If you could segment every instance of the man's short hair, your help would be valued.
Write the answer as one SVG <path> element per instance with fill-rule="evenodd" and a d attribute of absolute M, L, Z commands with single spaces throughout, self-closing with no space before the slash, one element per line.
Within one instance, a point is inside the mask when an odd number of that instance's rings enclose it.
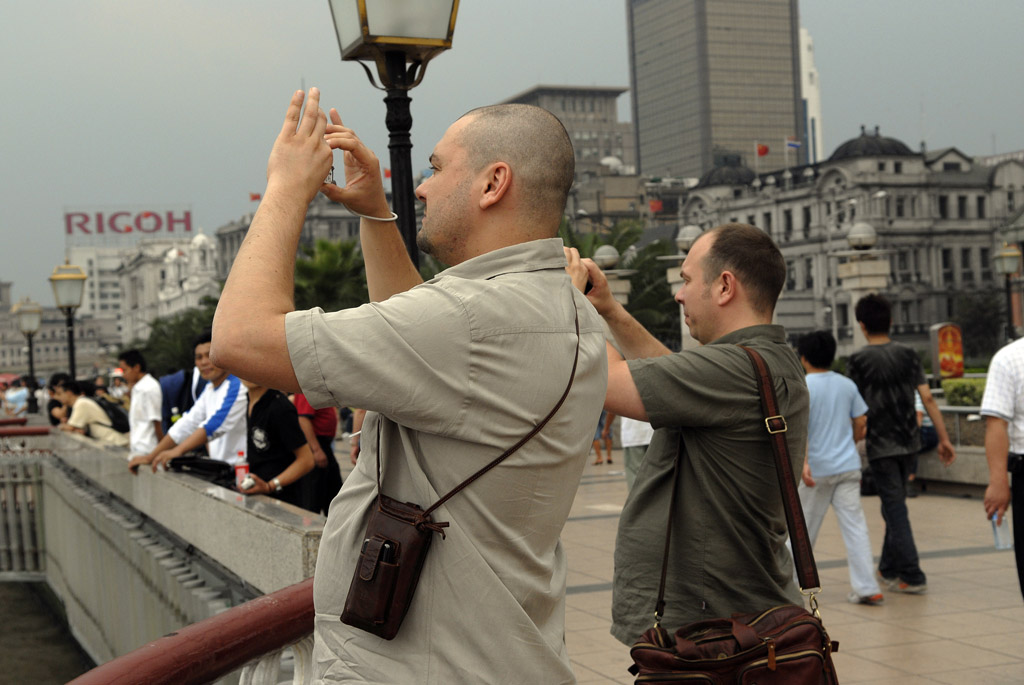
<path fill-rule="evenodd" d="M 119 354 L 118 358 L 127 366 L 133 367 L 138 366 L 140 371 L 143 373 L 147 372 L 146 360 L 138 349 L 129 349 Z"/>
<path fill-rule="evenodd" d="M 829 369 L 834 361 L 837 345 L 836 340 L 829 331 L 817 330 L 802 335 L 798 338 L 797 345 L 798 354 L 804 357 L 814 367 L 818 369 Z"/>
<path fill-rule="evenodd" d="M 855 308 L 855 319 L 864 324 L 867 333 L 875 335 L 884 335 L 889 333 L 891 325 L 891 305 L 886 298 L 878 294 L 870 294 L 857 301 Z"/>
<path fill-rule="evenodd" d="M 69 374 L 62 372 L 57 372 L 52 374 L 48 382 L 48 387 L 52 390 L 56 389 L 59 387 L 66 387 L 66 384 L 72 380 Z"/>
<path fill-rule="evenodd" d="M 212 330 L 208 328 L 199 334 L 193 339 L 192 346 L 193 351 L 200 345 L 212 342 Z"/>
<path fill-rule="evenodd" d="M 471 168 L 476 172 L 495 161 L 503 161 L 509 164 L 524 193 L 524 200 L 528 205 L 536 208 L 538 216 L 553 219 L 562 217 L 569 191 L 574 181 L 575 159 L 571 141 L 562 123 L 551 113 L 543 108 L 524 104 L 502 104 L 473 109 L 465 115 L 469 120 L 456 141 L 466 150 Z"/>
<path fill-rule="evenodd" d="M 786 264 L 778 247 L 767 233 L 752 225 L 736 223 L 728 223 L 713 228 L 706 234 L 713 241 L 703 261 L 705 283 L 710 283 L 724 271 L 732 271 L 749 293 L 751 304 L 756 311 L 763 314 L 771 314 L 784 286 L 786 274 Z"/>

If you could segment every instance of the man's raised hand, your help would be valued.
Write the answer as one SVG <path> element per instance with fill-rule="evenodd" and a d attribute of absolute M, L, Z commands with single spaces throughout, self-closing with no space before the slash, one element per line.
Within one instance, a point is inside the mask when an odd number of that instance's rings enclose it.
<path fill-rule="evenodd" d="M 294 92 L 288 107 L 282 129 L 275 142 L 269 158 L 267 171 L 268 181 L 268 194 L 279 186 L 283 192 L 298 193 L 308 204 L 320 189 L 332 166 L 333 155 L 331 147 L 323 140 L 327 124 L 326 116 L 319 108 L 320 91 L 316 88 L 311 88 L 307 99 L 301 90 Z M 304 100 L 307 104 L 303 114 L 302 109 Z"/>
<path fill-rule="evenodd" d="M 319 189 L 332 201 L 341 203 L 354 212 L 374 217 L 385 217 L 390 215 L 380 171 L 379 160 L 351 129 L 345 127 L 337 110 L 332 108 L 330 112 L 330 122 L 326 127 L 325 142 L 331 149 L 343 150 L 345 185 L 325 184 Z"/>

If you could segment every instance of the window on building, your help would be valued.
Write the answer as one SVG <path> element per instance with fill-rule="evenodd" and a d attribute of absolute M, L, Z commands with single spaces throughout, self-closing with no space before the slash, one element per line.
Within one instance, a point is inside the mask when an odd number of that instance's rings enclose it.
<path fill-rule="evenodd" d="M 1007 207 L 1009 213 L 1015 211 L 1015 195 L 1013 190 L 1007 190 Z"/>
<path fill-rule="evenodd" d="M 796 285 L 796 280 L 795 265 L 793 260 L 786 260 L 786 267 L 787 272 L 786 283 L 786 290 L 791 291 L 795 289 Z"/>
<path fill-rule="evenodd" d="M 902 162 L 894 162 L 893 168 L 893 172 L 897 174 L 903 173 L 902 172 Z"/>
<path fill-rule="evenodd" d="M 977 218 L 981 219 L 985 218 L 985 202 L 986 198 L 983 196 L 978 196 L 976 199 L 976 210 Z"/>
<path fill-rule="evenodd" d="M 783 218 L 784 222 L 783 229 L 784 232 L 783 239 L 788 242 L 792 239 L 793 225 L 793 217 L 791 209 L 785 209 L 783 212 Z"/>
<path fill-rule="evenodd" d="M 752 214 L 747 216 L 747 223 L 752 226 L 756 226 L 756 219 L 755 215 Z"/>
<path fill-rule="evenodd" d="M 838 304 L 837 308 L 838 319 L 837 324 L 842 327 L 847 327 L 850 325 L 849 308 L 849 304 Z"/>
<path fill-rule="evenodd" d="M 906 205 L 904 197 L 897 197 L 895 202 L 896 212 L 896 217 L 905 217 L 905 205 Z"/>
<path fill-rule="evenodd" d="M 913 302 L 900 302 L 899 312 L 900 310 L 900 322 L 904 324 L 910 324 L 913 320 Z"/>
<path fill-rule="evenodd" d="M 972 252 L 971 248 L 961 248 L 961 253 L 960 257 L 961 261 L 961 279 L 964 284 L 972 284 L 974 281 L 974 271 L 972 267 Z"/>
<path fill-rule="evenodd" d="M 772 230 L 772 216 L 770 212 L 763 212 L 763 224 L 761 228 L 767 233 L 771 236 Z"/>
<path fill-rule="evenodd" d="M 811 206 L 807 205 L 807 206 L 802 207 L 802 223 L 803 237 L 806 239 L 810 237 L 810 232 L 812 220 Z"/>
<path fill-rule="evenodd" d="M 941 253 L 942 279 L 943 285 L 952 285 L 954 281 L 953 274 L 953 270 L 952 249 L 948 248 L 942 248 Z"/>
<path fill-rule="evenodd" d="M 807 257 L 804 261 L 804 287 L 808 290 L 812 290 L 814 286 L 814 267 L 813 258 Z"/>
<path fill-rule="evenodd" d="M 886 163 L 883 161 L 879 161 L 877 164 L 877 171 L 882 172 L 886 171 Z"/>
<path fill-rule="evenodd" d="M 948 196 L 940 195 L 938 198 L 938 207 L 939 217 L 943 219 L 949 218 L 948 203 Z"/>
<path fill-rule="evenodd" d="M 964 195 L 957 196 L 958 218 L 962 219 L 966 219 L 967 217 L 968 197 Z"/>
<path fill-rule="evenodd" d="M 943 171 L 961 171 L 961 164 L 958 162 L 943 162 Z"/>
<path fill-rule="evenodd" d="M 979 249 L 979 259 L 981 267 L 980 273 L 982 283 L 991 283 L 993 279 L 993 275 L 991 257 L 991 249 L 984 247 Z"/>

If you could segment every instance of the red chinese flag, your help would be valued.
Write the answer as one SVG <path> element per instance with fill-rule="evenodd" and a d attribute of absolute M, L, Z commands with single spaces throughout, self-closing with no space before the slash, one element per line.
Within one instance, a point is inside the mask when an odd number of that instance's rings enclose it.
<path fill-rule="evenodd" d="M 384 178 L 390 179 L 391 177 L 391 171 L 389 168 L 385 168 L 384 171 Z"/>
<path fill-rule="evenodd" d="M 250 201 L 259 201 L 261 198 L 261 193 L 250 193 L 249 196 L 250 197 Z"/>
<path fill-rule="evenodd" d="M 769 146 L 762 144 L 757 144 L 756 149 L 757 147 L 757 154 L 759 157 L 767 155 L 769 152 Z"/>
<path fill-rule="evenodd" d="M 663 201 L 660 199 L 650 199 L 649 202 L 649 206 L 651 213 L 660 213 L 663 209 Z"/>

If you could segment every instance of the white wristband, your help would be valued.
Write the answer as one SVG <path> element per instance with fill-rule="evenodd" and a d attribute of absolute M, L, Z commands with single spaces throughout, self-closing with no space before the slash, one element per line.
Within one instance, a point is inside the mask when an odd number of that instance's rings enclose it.
<path fill-rule="evenodd" d="M 380 222 L 388 222 L 397 221 L 398 215 L 392 211 L 390 216 L 381 218 L 365 215 L 349 210 L 354 215 L 368 220 Z"/>

